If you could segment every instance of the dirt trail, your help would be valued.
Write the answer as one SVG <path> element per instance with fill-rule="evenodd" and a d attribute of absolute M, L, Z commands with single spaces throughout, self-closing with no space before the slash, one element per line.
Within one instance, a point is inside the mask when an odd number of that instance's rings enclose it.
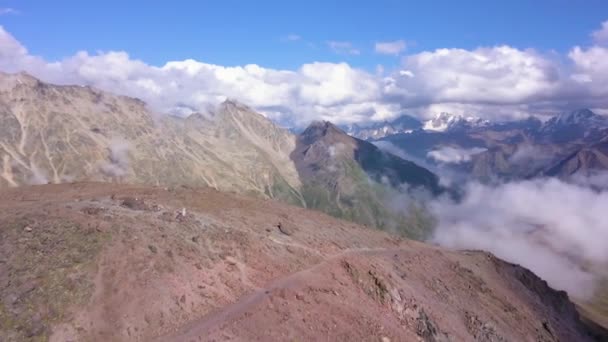
<path fill-rule="evenodd" d="M 400 251 L 400 249 L 374 248 L 356 248 L 352 249 L 348 249 L 341 253 L 334 255 L 311 267 L 289 275 L 272 282 L 265 287 L 243 297 L 236 302 L 220 310 L 189 324 L 178 332 L 164 336 L 156 340 L 157 342 L 168 341 L 190 341 L 198 339 L 202 336 L 207 336 L 210 330 L 217 329 L 227 322 L 234 320 L 264 300 L 269 298 L 273 293 L 279 290 L 301 286 L 307 279 L 315 274 L 320 269 L 328 264 L 345 257 L 358 254 L 361 255 L 383 255 L 388 256 Z"/>

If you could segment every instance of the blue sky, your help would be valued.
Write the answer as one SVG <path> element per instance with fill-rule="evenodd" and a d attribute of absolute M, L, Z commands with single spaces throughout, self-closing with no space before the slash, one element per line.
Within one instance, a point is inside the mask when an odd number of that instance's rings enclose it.
<path fill-rule="evenodd" d="M 563 54 L 575 44 L 588 45 L 591 41 L 589 33 L 608 17 L 608 1 L 597 0 L 575 1 L 558 0 L 548 1 L 337 1 L 175 1 L 165 2 L 143 1 L 64 1 L 0 0 L 0 7 L 14 9 L 19 13 L 0 16 L 0 24 L 28 48 L 31 54 L 54 60 L 69 56 L 80 50 L 94 51 L 125 50 L 133 57 L 154 65 L 162 65 L 167 61 L 191 58 L 209 63 L 232 66 L 253 63 L 266 67 L 293 69 L 304 63 L 316 61 L 343 62 L 370 70 L 378 64 L 389 66 L 398 64 L 398 58 L 374 53 L 374 42 L 401 40 L 407 42 L 406 54 L 443 48 L 471 48 L 506 44 L 520 49 L 533 48 L 543 51 L 555 50 Z M 358 55 L 336 53 L 327 45 L 330 41 L 351 43 Z M 287 40 L 289 34 L 300 36 L 298 41 Z"/>

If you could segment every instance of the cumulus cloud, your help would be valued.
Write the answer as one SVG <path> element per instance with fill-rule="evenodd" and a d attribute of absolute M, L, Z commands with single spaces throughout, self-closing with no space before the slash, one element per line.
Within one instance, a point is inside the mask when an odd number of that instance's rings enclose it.
<path fill-rule="evenodd" d="M 430 52 L 425 52 L 405 57 L 403 63 L 405 68 L 417 77 L 402 77 L 397 80 L 398 87 L 396 93 L 404 89 L 416 89 L 416 94 L 426 97 L 433 103 L 447 103 L 452 102 L 463 103 L 513 104 L 538 100 L 558 90 L 560 77 L 558 67 L 550 60 L 531 50 L 521 50 L 506 46 L 500 46 L 489 48 L 479 48 L 471 51 L 462 49 L 441 49 Z M 403 94 L 406 99 L 412 94 Z"/>
<path fill-rule="evenodd" d="M 503 119 L 527 117 L 531 114 L 553 114 L 581 107 L 589 107 L 604 111 L 608 110 L 608 49 L 600 46 L 574 47 L 565 59 L 531 50 L 523 50 L 507 46 L 483 47 L 471 50 L 459 49 L 441 49 L 404 56 L 398 69 L 393 71 L 368 72 L 344 63 L 307 63 L 294 70 L 270 69 L 253 64 L 229 67 L 192 60 L 170 61 L 158 67 L 133 58 L 126 51 L 112 51 L 92 53 L 81 51 L 58 61 L 48 61 L 32 54 L 12 35 L 0 26 L 0 70 L 7 72 L 25 71 L 45 81 L 54 83 L 89 85 L 103 90 L 140 98 L 158 112 L 185 115 L 195 111 L 201 111 L 228 98 L 236 99 L 285 125 L 302 126 L 313 120 L 328 120 L 339 124 L 366 121 L 377 121 L 391 119 L 405 112 L 423 118 L 431 117 L 441 111 L 477 116 L 488 119 Z M 327 43 L 335 51 L 347 54 L 356 54 L 361 52 L 349 42 L 332 41 Z"/>
<path fill-rule="evenodd" d="M 381 54 L 394 55 L 398 55 L 406 49 L 406 44 L 404 40 L 395 40 L 397 41 L 379 42 L 375 42 L 375 52 Z"/>
<path fill-rule="evenodd" d="M 600 100 L 603 106 L 604 104 L 603 99 L 606 95 L 608 91 L 608 48 L 597 46 L 593 46 L 586 49 L 576 46 L 569 52 L 568 56 L 574 64 L 573 80 L 577 82 L 579 87 L 583 90 L 584 95 L 590 97 L 596 101 Z"/>
<path fill-rule="evenodd" d="M 591 35 L 595 43 L 600 44 L 608 44 L 608 20 L 602 23 L 601 28 L 593 32 L 592 33 Z"/>
<path fill-rule="evenodd" d="M 448 146 L 443 146 L 439 148 L 428 152 L 427 157 L 436 161 L 436 162 L 450 164 L 458 164 L 470 161 L 472 157 L 476 154 L 486 151 L 488 149 L 484 148 L 476 147 L 468 149 L 458 147 Z"/>
<path fill-rule="evenodd" d="M 356 55 L 360 55 L 360 50 L 354 47 L 352 43 L 351 42 L 341 41 L 328 41 L 327 44 L 333 52 L 340 54 Z"/>
<path fill-rule="evenodd" d="M 527 267 L 556 288 L 565 290 L 575 297 L 585 299 L 592 295 L 596 278 L 608 265 L 608 250 L 605 245 L 608 238 L 608 227 L 605 223 L 605 210 L 608 206 L 608 192 L 595 190 L 580 184 L 562 182 L 555 178 L 509 183 L 494 187 L 478 184 L 469 184 L 463 198 L 458 202 L 444 199 L 432 203 L 431 208 L 439 223 L 432 241 L 451 248 L 487 250 L 504 259 Z"/>

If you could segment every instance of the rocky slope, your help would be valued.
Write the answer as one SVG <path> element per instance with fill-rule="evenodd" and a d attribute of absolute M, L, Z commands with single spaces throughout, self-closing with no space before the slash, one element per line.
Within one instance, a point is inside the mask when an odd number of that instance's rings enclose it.
<path fill-rule="evenodd" d="M 437 175 L 413 163 L 383 152 L 371 143 L 351 137 L 339 128 L 328 122 L 315 122 L 298 136 L 296 148 L 291 155 L 299 172 L 303 186 L 303 197 L 310 208 L 318 208 L 335 216 L 387 230 L 399 232 L 411 237 L 422 238 L 431 226 L 423 222 L 408 220 L 405 214 L 413 208 L 397 207 L 400 203 L 393 203 L 398 195 L 418 190 L 436 194 L 440 193 Z"/>
<path fill-rule="evenodd" d="M 568 178 L 575 175 L 586 176 L 593 175 L 595 172 L 608 170 L 608 135 L 606 135 L 607 139 L 599 143 L 584 147 L 560 161 L 555 165 L 544 172 L 545 175 L 552 176 L 556 176 L 562 178 Z"/>
<path fill-rule="evenodd" d="M 209 188 L 197 190 L 185 188 L 169 189 L 113 184 L 78 183 L 14 188 L 0 192 L 0 339 L 4 341 L 166 341 L 217 340 L 253 341 L 316 340 L 348 341 L 359 340 L 384 341 L 592 341 L 566 294 L 549 288 L 546 283 L 527 270 L 502 261 L 486 253 L 470 251 L 457 252 L 399 238 L 315 212 L 275 202 L 222 193 Z"/>
<path fill-rule="evenodd" d="M 294 164 L 289 159 L 288 154 L 295 146 L 295 138 L 288 132 L 274 125 L 262 116 L 239 104 L 227 100 L 215 112 L 202 115 L 193 115 L 185 119 L 169 116 L 158 116 L 148 110 L 145 104 L 139 100 L 107 93 L 86 87 L 74 86 L 57 86 L 43 83 L 26 74 L 0 75 L 0 188 L 35 183 L 58 183 L 76 180 L 116 181 L 125 183 L 207 185 L 223 190 L 255 193 L 262 196 L 285 198 L 293 202 L 301 201 L 296 190 L 300 185 Z"/>

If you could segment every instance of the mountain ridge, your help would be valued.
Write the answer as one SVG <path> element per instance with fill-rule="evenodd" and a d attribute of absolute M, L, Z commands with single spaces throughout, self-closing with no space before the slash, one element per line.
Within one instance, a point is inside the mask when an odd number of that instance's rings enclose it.
<path fill-rule="evenodd" d="M 437 196 L 441 191 L 438 177 L 429 171 L 411 162 L 405 161 L 391 154 L 385 153 L 369 142 L 349 136 L 338 127 L 326 121 L 318 121 L 311 124 L 298 138 L 295 150 L 291 154 L 304 184 L 303 193 L 308 205 L 314 208 L 325 208 L 339 217 L 405 234 L 411 237 L 421 238 L 428 234 L 430 227 L 423 222 L 410 222 L 400 213 L 407 211 L 405 207 L 398 210 L 389 209 L 392 196 L 396 196 L 398 192 L 390 189 L 399 189 L 404 186 L 427 191 Z M 411 189 L 403 189 L 406 194 Z"/>
<path fill-rule="evenodd" d="M 0 125 L 0 188 L 35 183 L 58 183 L 82 180 L 172 186 L 210 186 L 219 190 L 245 193 L 264 198 L 271 198 L 310 208 L 303 193 L 323 170 L 298 169 L 293 152 L 306 134 L 314 130 L 314 123 L 303 134 L 296 136 L 240 102 L 228 99 L 209 112 L 192 114 L 186 117 L 156 114 L 148 110 L 145 103 L 139 100 L 99 91 L 93 88 L 77 86 L 58 86 L 41 82 L 27 75 L 5 75 L 0 76 Z M 358 163 L 354 151 L 354 146 L 361 143 L 350 142 L 351 138 L 333 125 L 325 127 L 336 132 L 310 139 L 322 138 L 326 143 L 331 136 L 353 146 L 350 155 L 342 154 L 340 162 L 351 170 L 339 177 L 344 183 L 368 182 L 368 176 Z M 394 158 L 376 159 L 373 163 L 391 162 L 387 176 L 406 174 L 397 168 L 415 168 L 413 163 L 396 163 Z M 390 185 L 376 181 L 374 185 L 366 185 L 359 195 L 369 197 L 373 188 L 383 189 L 373 193 L 387 191 Z M 422 184 L 434 192 L 437 188 L 433 180 Z M 351 203 L 341 202 L 342 209 L 352 213 Z M 361 222 L 373 225 L 378 219 L 369 217 Z M 384 199 L 376 199 L 377 208 L 385 207 Z M 327 156 L 326 166 L 333 165 L 332 156 Z M 312 206 L 322 210 L 329 210 L 322 206 Z"/>
<path fill-rule="evenodd" d="M 587 108 L 557 115 L 544 122 L 532 117 L 516 121 L 489 123 L 478 126 L 456 125 L 454 129 L 446 129 L 442 131 L 432 131 L 418 130 L 408 134 L 397 134 L 387 136 L 379 140 L 389 142 L 406 153 L 432 165 L 439 163 L 435 157 L 445 150 L 451 153 L 461 153 L 464 157 L 456 156 L 439 166 L 454 172 L 472 175 L 472 179 L 488 182 L 500 180 L 524 179 L 560 173 L 565 178 L 570 177 L 572 172 L 559 172 L 550 169 L 578 151 L 582 154 L 593 149 L 593 145 L 602 141 L 608 137 L 608 117 L 596 114 Z M 594 152 L 587 157 L 602 160 L 602 153 L 598 154 Z M 607 170 L 604 162 L 599 162 L 594 166 L 600 170 Z"/>

